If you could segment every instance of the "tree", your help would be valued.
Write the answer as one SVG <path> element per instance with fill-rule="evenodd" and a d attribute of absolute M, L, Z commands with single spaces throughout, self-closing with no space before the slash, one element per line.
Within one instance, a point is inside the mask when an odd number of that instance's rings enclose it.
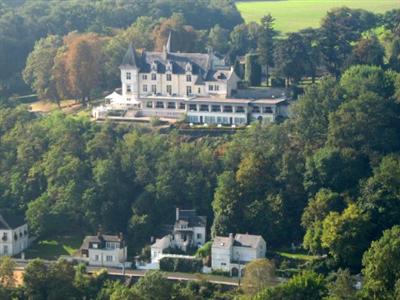
<path fill-rule="evenodd" d="M 302 36 L 298 33 L 290 33 L 286 39 L 278 43 L 275 52 L 275 63 L 277 67 L 277 73 L 282 76 L 286 77 L 286 85 L 288 85 L 292 82 L 297 83 L 304 76 L 305 76 L 310 68 L 310 62 L 313 58 L 308 56 L 309 52 L 305 41 Z"/>
<path fill-rule="evenodd" d="M 326 189 L 321 189 L 315 196 L 314 198 L 310 199 L 307 206 L 304 210 L 302 217 L 302 226 L 305 228 L 306 232 L 303 243 L 304 247 L 314 253 L 321 253 L 322 249 L 321 241 L 322 233 L 322 224 L 324 220 L 330 212 L 342 212 L 345 207 L 344 198 L 338 194 Z"/>
<path fill-rule="evenodd" d="M 212 48 L 214 50 L 222 54 L 226 54 L 228 52 L 229 48 L 229 30 L 223 28 L 219 25 L 217 23 L 210 31 L 208 37 L 208 46 Z"/>
<path fill-rule="evenodd" d="M 392 154 L 384 157 L 383 158 L 378 166 L 374 168 L 373 175 L 361 186 L 361 195 L 358 204 L 361 209 L 371 217 L 371 224 L 373 224 L 373 235 L 374 239 L 379 237 L 382 231 L 391 227 L 397 224 L 400 217 L 399 201 L 400 197 L 400 156 Z"/>
<path fill-rule="evenodd" d="M 368 65 L 383 66 L 384 62 L 384 56 L 385 52 L 383 47 L 380 43 L 376 36 L 372 36 L 365 38 L 363 38 L 357 42 L 352 51 L 352 58 L 350 59 L 352 64 L 361 64 Z"/>
<path fill-rule="evenodd" d="M 307 271 L 300 274 L 296 275 L 287 282 L 278 286 L 274 288 L 268 288 L 258 294 L 253 298 L 256 300 L 279 300 L 283 299 L 288 300 L 297 300 L 301 299 L 314 300 L 321 300 L 326 294 L 326 289 L 323 276 L 310 271 Z"/>
<path fill-rule="evenodd" d="M 397 104 L 392 100 L 383 98 L 374 93 L 369 92 L 359 96 L 357 99 L 342 104 L 338 110 L 329 116 L 328 143 L 334 147 L 347 148 L 351 148 L 373 158 L 376 154 L 383 153 L 387 153 L 399 149 L 399 122 L 397 117 L 399 108 Z"/>
<path fill-rule="evenodd" d="M 320 32 L 319 45 L 322 55 L 323 63 L 329 72 L 336 77 L 339 77 L 352 50 L 351 42 L 358 40 L 362 32 L 375 26 L 376 22 L 376 18 L 374 14 L 360 9 L 357 10 L 344 7 L 331 10 L 322 21 Z"/>
<path fill-rule="evenodd" d="M 39 259 L 35 259 L 26 266 L 23 278 L 24 278 L 24 285 L 27 294 L 29 298 L 36 299 L 48 299 L 49 294 L 48 291 L 48 287 L 49 277 L 48 268 L 44 262 Z"/>
<path fill-rule="evenodd" d="M 251 296 L 255 295 L 262 290 L 268 287 L 275 278 L 275 268 L 274 263 L 266 259 L 258 259 L 253 261 L 246 265 L 245 272 L 242 283 L 242 288 L 245 294 Z"/>
<path fill-rule="evenodd" d="M 394 296 L 396 285 L 399 281 L 400 267 L 400 257 L 399 253 L 400 241 L 400 226 L 395 226 L 392 228 L 384 231 L 382 236 L 379 240 L 373 241 L 370 248 L 365 253 L 363 257 L 363 268 L 362 272 L 364 276 L 364 292 L 369 299 L 394 299 Z"/>
<path fill-rule="evenodd" d="M 2 287 L 9 288 L 15 286 L 14 270 L 16 266 L 16 264 L 10 257 L 6 256 L 2 256 L 0 259 L 0 283 Z"/>
<path fill-rule="evenodd" d="M 330 300 L 355 300 L 359 299 L 357 296 L 355 287 L 356 281 L 354 277 L 353 277 L 348 269 L 340 269 L 334 273 L 334 280 L 326 285 L 329 291 L 329 296 L 323 299 Z"/>
<path fill-rule="evenodd" d="M 154 300 L 169 300 L 172 292 L 172 285 L 168 280 L 164 278 L 162 273 L 158 271 L 149 271 L 134 285 L 133 290 L 138 296 L 139 294 L 139 299 Z"/>
<path fill-rule="evenodd" d="M 58 36 L 54 35 L 50 35 L 41 39 L 36 42 L 33 50 L 29 55 L 26 62 L 26 66 L 23 72 L 24 81 L 37 93 L 39 98 L 43 99 L 47 99 L 59 103 L 59 97 L 57 93 L 55 83 L 52 77 L 52 71 L 54 64 L 54 62 L 58 49 L 62 44 L 62 39 Z"/>
<path fill-rule="evenodd" d="M 368 247 L 370 239 L 369 228 L 370 225 L 368 216 L 363 214 L 355 204 L 350 204 L 342 213 L 334 212 L 330 212 L 323 222 L 323 230 L 321 238 L 322 243 L 322 247 L 327 248 L 330 254 L 337 262 L 355 270 L 357 270 L 361 265 L 361 258 L 363 253 Z"/>
<path fill-rule="evenodd" d="M 258 62 L 258 55 L 256 54 L 247 54 L 245 58 L 245 73 L 244 77 L 246 82 L 251 86 L 259 86 L 261 83 L 261 67 Z"/>
<path fill-rule="evenodd" d="M 260 27 L 258 32 L 257 45 L 259 57 L 260 64 L 266 67 L 266 82 L 268 87 L 269 79 L 269 67 L 273 67 L 274 63 L 274 56 L 273 58 L 274 50 L 274 37 L 278 34 L 274 27 L 274 23 L 275 19 L 269 14 L 261 19 Z"/>

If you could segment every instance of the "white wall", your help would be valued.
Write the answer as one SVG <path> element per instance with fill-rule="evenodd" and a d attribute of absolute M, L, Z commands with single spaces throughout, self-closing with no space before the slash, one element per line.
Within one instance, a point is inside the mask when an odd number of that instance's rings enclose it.
<path fill-rule="evenodd" d="M 211 256 L 212 260 L 211 265 L 213 270 L 220 270 L 229 272 L 230 270 L 231 248 L 223 248 L 215 247 L 213 246 L 211 250 Z"/>
<path fill-rule="evenodd" d="M 28 226 L 25 224 L 13 230 L 0 230 L 0 255 L 8 255 L 10 256 L 18 254 L 25 250 L 28 246 L 29 234 L 24 234 L 25 231 L 28 232 Z M 5 241 L 2 240 L 4 233 L 7 233 L 7 240 Z M 17 235 L 17 239 L 14 238 L 15 233 Z M 22 232 L 22 237 L 21 235 Z"/>
<path fill-rule="evenodd" d="M 120 267 L 122 262 L 125 262 L 127 258 L 127 247 L 123 247 L 125 248 L 105 249 L 94 249 L 92 248 L 88 249 L 89 255 L 89 265 L 100 266 Z M 113 257 L 111 261 L 107 261 L 107 256 Z"/>

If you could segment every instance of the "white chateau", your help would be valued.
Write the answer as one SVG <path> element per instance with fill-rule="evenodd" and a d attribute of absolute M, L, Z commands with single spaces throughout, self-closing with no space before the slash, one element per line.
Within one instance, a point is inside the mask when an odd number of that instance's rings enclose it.
<path fill-rule="evenodd" d="M 245 265 L 254 259 L 265 258 L 267 248 L 265 240 L 260 235 L 238 234 L 235 235 L 231 234 L 227 237 L 216 236 L 213 241 L 211 252 L 212 261 L 211 266 L 213 270 L 219 270 L 229 272 L 231 276 L 243 276 Z"/>
<path fill-rule="evenodd" d="M 120 267 L 126 263 L 127 259 L 127 247 L 126 242 L 122 235 L 123 234 L 115 235 L 106 235 L 99 233 L 95 236 L 86 236 L 80 249 L 79 254 L 89 265 L 95 266 L 116 267 Z"/>
<path fill-rule="evenodd" d="M 184 53 L 171 51 L 171 33 L 162 52 L 152 52 L 144 51 L 139 56 L 130 44 L 120 67 L 122 87 L 122 95 L 115 92 L 106 97 L 106 104 L 93 109 L 93 116 L 97 119 L 104 119 L 110 117 L 116 111 L 124 111 L 123 118 L 157 117 L 169 119 L 179 119 L 186 118 L 186 122 L 198 124 L 244 125 L 256 120 L 266 123 L 273 122 L 279 117 L 288 117 L 288 104 L 286 95 L 281 90 L 272 92 L 266 89 L 253 95 L 253 89 L 239 90 L 238 85 L 240 79 L 235 73 L 232 67 L 227 65 L 225 60 L 211 51 L 207 54 L 199 53 Z"/>
<path fill-rule="evenodd" d="M 22 252 L 28 247 L 29 241 L 28 230 L 28 226 L 24 219 L 23 215 L 16 215 L 11 212 L 7 211 L 0 211 L 0 256 L 13 256 Z"/>

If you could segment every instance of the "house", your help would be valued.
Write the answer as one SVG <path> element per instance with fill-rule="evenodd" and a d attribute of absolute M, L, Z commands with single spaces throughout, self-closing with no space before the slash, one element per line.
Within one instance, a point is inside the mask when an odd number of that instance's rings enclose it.
<path fill-rule="evenodd" d="M 284 117 L 288 115 L 288 102 L 286 93 L 281 90 L 271 96 L 266 93 L 253 97 L 253 90 L 249 89 L 242 93 L 245 97 L 240 96 L 238 86 L 240 79 L 236 74 L 232 66 L 228 65 L 225 59 L 212 51 L 205 53 L 184 53 L 172 51 L 173 42 L 171 33 L 168 40 L 162 51 L 158 52 L 143 51 L 140 55 L 136 53 L 135 49 L 130 45 L 123 59 L 120 68 L 121 72 L 122 94 L 115 92 L 106 97 L 106 104 L 93 109 L 93 116 L 98 119 L 107 118 L 109 112 L 116 109 L 130 111 L 126 115 L 136 118 L 147 117 L 157 117 L 171 119 L 179 119 L 186 118 L 186 122 L 201 124 L 217 124 L 234 126 L 247 124 L 255 120 L 261 121 L 265 123 L 273 122 L 280 116 Z"/>
<path fill-rule="evenodd" d="M 231 234 L 227 237 L 217 236 L 214 238 L 211 250 L 211 257 L 212 261 L 211 266 L 213 270 L 218 270 L 228 272 L 233 276 L 243 275 L 244 269 L 246 264 L 253 260 L 266 257 L 266 242 L 260 235 L 238 234 L 235 235 Z"/>
<path fill-rule="evenodd" d="M 5 210 L 0 212 L 0 256 L 12 256 L 18 254 L 22 252 L 28 247 L 29 241 L 28 230 L 28 226 L 25 220 L 23 215 L 19 215 Z"/>
<path fill-rule="evenodd" d="M 95 236 L 86 236 L 81 247 L 80 248 L 79 253 L 82 258 L 85 258 L 89 265 L 97 266 L 114 267 L 120 267 L 126 263 L 127 259 L 127 247 L 126 242 L 122 234 L 114 235 L 107 235 L 99 233 Z"/>
<path fill-rule="evenodd" d="M 174 248 L 186 252 L 191 248 L 193 249 L 198 248 L 205 244 L 206 240 L 206 226 L 207 218 L 204 216 L 198 216 L 195 210 L 183 210 L 176 207 L 175 222 L 173 228 L 170 234 L 166 235 L 160 239 L 156 239 L 155 243 L 151 245 L 151 258 L 152 262 L 158 261 L 159 259 L 163 257 L 164 251 L 169 248 Z"/>

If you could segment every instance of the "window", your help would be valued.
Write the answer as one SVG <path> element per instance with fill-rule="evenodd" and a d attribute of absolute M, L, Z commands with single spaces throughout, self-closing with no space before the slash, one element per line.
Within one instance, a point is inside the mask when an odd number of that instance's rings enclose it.
<path fill-rule="evenodd" d="M 151 80 L 153 80 L 153 81 L 157 79 L 157 74 L 156 73 L 152 73 L 151 76 Z"/>
<path fill-rule="evenodd" d="M 213 91 L 214 90 L 214 86 L 213 85 L 209 85 L 208 87 L 209 91 Z"/>
<path fill-rule="evenodd" d="M 147 74 L 143 74 L 142 77 L 143 80 L 147 80 Z"/>
<path fill-rule="evenodd" d="M 148 90 L 148 86 L 147 85 L 143 85 L 143 92 L 147 92 Z"/>
<path fill-rule="evenodd" d="M 131 72 L 127 72 L 126 74 L 126 78 L 127 80 L 131 80 Z"/>
<path fill-rule="evenodd" d="M 4 232 L 3 235 L 2 239 L 3 241 L 7 241 L 8 240 L 8 236 L 7 232 Z"/>
<path fill-rule="evenodd" d="M 179 109 L 183 110 L 187 108 L 186 107 L 185 103 L 182 103 L 182 101 L 179 105 Z"/>
<path fill-rule="evenodd" d="M 215 91 L 219 91 L 219 85 L 215 85 L 214 87 Z"/>
<path fill-rule="evenodd" d="M 260 113 L 260 107 L 258 106 L 254 106 L 252 110 L 253 113 Z"/>
<path fill-rule="evenodd" d="M 174 102 L 168 102 L 167 107 L 169 109 L 176 109 L 176 103 Z"/>
<path fill-rule="evenodd" d="M 7 255 L 8 253 L 8 245 L 4 245 L 3 250 L 3 254 Z"/>
<path fill-rule="evenodd" d="M 191 75 L 186 75 L 186 80 L 187 82 L 191 82 L 192 80 Z"/>
<path fill-rule="evenodd" d="M 98 248 L 98 244 L 97 243 L 93 243 L 92 246 L 92 248 L 97 249 Z"/>
<path fill-rule="evenodd" d="M 113 242 L 106 242 L 106 248 L 109 249 L 115 249 L 116 247 L 115 243 Z"/>
<path fill-rule="evenodd" d="M 272 107 L 267 106 L 263 108 L 263 112 L 266 113 L 273 113 Z"/>
<path fill-rule="evenodd" d="M 164 108 L 164 103 L 160 101 L 157 101 L 156 104 L 156 108 Z"/>
<path fill-rule="evenodd" d="M 202 237 L 202 236 L 199 232 L 197 235 L 197 239 L 201 239 Z"/>
<path fill-rule="evenodd" d="M 151 89 L 153 94 L 156 94 L 157 92 L 157 86 L 156 85 L 152 85 Z"/>
<path fill-rule="evenodd" d="M 150 101 L 149 100 L 146 104 L 147 109 L 148 108 L 152 108 L 153 107 L 153 103 Z"/>
<path fill-rule="evenodd" d="M 232 112 L 232 106 L 224 106 L 223 109 L 224 112 L 228 112 L 228 113 Z"/>
<path fill-rule="evenodd" d="M 126 92 L 129 93 L 132 91 L 131 86 L 132 85 L 127 85 L 126 88 Z"/>
<path fill-rule="evenodd" d="M 208 112 L 209 110 L 209 106 L 204 104 L 202 105 L 200 105 L 200 111 L 203 111 Z"/>
<path fill-rule="evenodd" d="M 171 95 L 172 93 L 172 86 L 170 85 L 168 85 L 166 86 L 167 90 L 167 94 Z"/>
<path fill-rule="evenodd" d="M 109 255 L 106 256 L 106 261 L 108 262 L 112 262 L 113 260 L 113 256 Z"/>
<path fill-rule="evenodd" d="M 199 86 L 198 90 L 198 94 L 201 94 L 201 88 Z"/>
<path fill-rule="evenodd" d="M 130 102 L 131 100 L 131 98 L 127 98 L 127 101 Z"/>
<path fill-rule="evenodd" d="M 191 95 L 192 93 L 192 87 L 191 86 L 187 86 L 186 88 L 186 92 L 187 96 Z"/>
<path fill-rule="evenodd" d="M 192 111 L 197 111 L 197 105 L 195 104 L 190 104 L 189 106 L 189 110 Z"/>
<path fill-rule="evenodd" d="M 212 105 L 212 112 L 220 112 L 221 110 L 221 106 L 219 105 Z"/>
<path fill-rule="evenodd" d="M 236 109 L 237 114 L 238 113 L 242 113 L 245 112 L 244 107 L 242 106 L 237 106 Z"/>
<path fill-rule="evenodd" d="M 226 266 L 226 263 L 221 263 L 221 266 Z"/>
<path fill-rule="evenodd" d="M 94 261 L 99 261 L 99 255 L 96 254 L 94 257 Z"/>
<path fill-rule="evenodd" d="M 172 75 L 170 74 L 166 74 L 166 79 L 167 81 L 171 81 L 172 79 Z"/>

